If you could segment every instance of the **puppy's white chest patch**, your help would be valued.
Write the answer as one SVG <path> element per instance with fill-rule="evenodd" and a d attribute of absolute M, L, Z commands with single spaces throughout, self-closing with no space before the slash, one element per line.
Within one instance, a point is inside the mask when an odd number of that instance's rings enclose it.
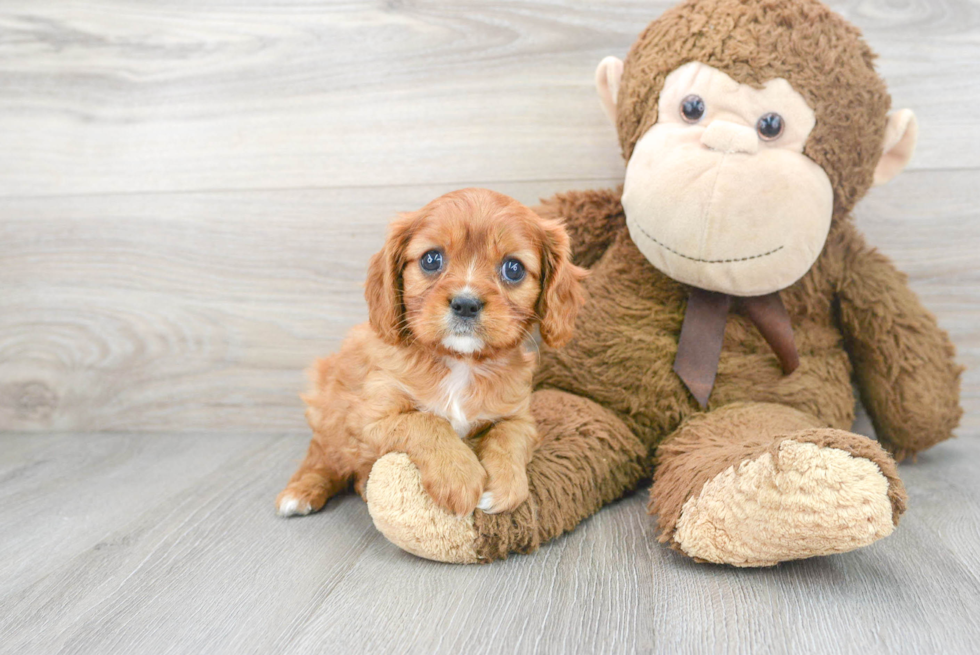
<path fill-rule="evenodd" d="M 473 364 L 446 357 L 444 361 L 449 370 L 439 383 L 436 396 L 421 400 L 416 399 L 416 406 L 421 411 L 429 412 L 448 420 L 459 437 L 464 439 L 476 425 L 499 419 L 498 415 L 485 412 L 482 407 L 473 408 L 471 401 L 475 378 L 492 376 L 496 365 L 495 361 Z"/>
<path fill-rule="evenodd" d="M 436 409 L 435 413 L 449 420 L 457 434 L 462 438 L 468 435 L 472 424 L 465 412 L 465 404 L 469 397 L 474 379 L 473 367 L 466 363 L 452 359 L 446 359 L 450 371 L 440 383 L 441 398 L 440 407 Z"/>
<path fill-rule="evenodd" d="M 437 396 L 417 403 L 420 410 L 429 412 L 448 420 L 460 438 L 465 438 L 476 423 L 487 417 L 467 414 L 467 405 L 470 398 L 475 377 L 475 371 L 472 365 L 448 357 L 444 360 L 449 370 L 439 384 Z"/>

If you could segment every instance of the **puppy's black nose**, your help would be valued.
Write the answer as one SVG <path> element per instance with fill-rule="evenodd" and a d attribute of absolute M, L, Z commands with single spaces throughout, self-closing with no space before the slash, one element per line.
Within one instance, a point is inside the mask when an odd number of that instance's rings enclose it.
<path fill-rule="evenodd" d="M 483 305 L 482 301 L 472 296 L 458 296 L 452 300 L 451 307 L 455 315 L 464 318 L 473 318 L 477 316 L 482 309 Z"/>

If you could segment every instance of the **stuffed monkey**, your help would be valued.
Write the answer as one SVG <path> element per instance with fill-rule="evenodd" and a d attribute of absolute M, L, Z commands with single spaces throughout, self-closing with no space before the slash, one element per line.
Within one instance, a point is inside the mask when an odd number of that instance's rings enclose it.
<path fill-rule="evenodd" d="M 895 462 L 950 437 L 961 415 L 958 398 L 960 372 L 951 342 L 887 258 L 867 245 L 851 219 L 852 208 L 872 185 L 888 181 L 908 163 L 916 140 L 916 120 L 908 109 L 889 113 L 890 98 L 859 31 L 815 0 L 694 0 L 670 10 L 647 27 L 623 62 L 609 57 L 598 66 L 597 85 L 603 107 L 616 126 L 627 170 L 621 189 L 563 193 L 541 204 L 540 214 L 563 219 L 571 235 L 575 262 L 592 270 L 585 284 L 591 298 L 579 316 L 573 341 L 561 350 L 543 348 L 532 406 L 543 441 L 529 466 L 530 500 L 509 514 L 452 516 L 435 506 L 421 488 L 417 471 L 405 455 L 389 455 L 376 462 L 365 493 L 375 524 L 394 544 L 423 557 L 451 562 L 484 562 L 533 551 L 654 475 L 649 510 L 658 515 L 661 542 L 695 559 L 738 566 L 758 566 L 857 549 L 892 533 L 907 501 Z M 879 441 L 849 432 L 854 418 L 853 376 Z"/>

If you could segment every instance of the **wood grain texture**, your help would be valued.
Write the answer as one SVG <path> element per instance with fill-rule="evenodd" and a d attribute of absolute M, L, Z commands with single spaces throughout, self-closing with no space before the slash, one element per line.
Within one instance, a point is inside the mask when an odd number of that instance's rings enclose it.
<path fill-rule="evenodd" d="M 139 2 L 36 0 L 0 5 L 0 10 L 0 168 L 0 430 L 194 430 L 227 431 L 301 429 L 302 370 L 316 357 L 332 350 L 349 327 L 366 317 L 360 289 L 368 256 L 381 244 L 383 226 L 396 211 L 416 208 L 440 193 L 465 184 L 490 186 L 530 203 L 559 190 L 616 185 L 624 174 L 614 134 L 600 112 L 591 83 L 594 64 L 607 53 L 623 55 L 639 30 L 671 2 L 395 2 Z M 833 6 L 866 30 L 898 106 L 911 106 L 920 117 L 922 139 L 911 171 L 865 201 L 858 213 L 869 237 L 911 274 L 913 285 L 954 336 L 969 370 L 964 390 L 968 425 L 978 425 L 980 336 L 977 185 L 980 126 L 961 108 L 980 98 L 980 7 L 970 1 L 840 2 Z"/>
<path fill-rule="evenodd" d="M 375 530 L 363 502 L 354 495 L 335 499 L 321 514 L 289 520 L 274 516 L 273 500 L 305 446 L 304 436 L 98 435 L 0 435 L 0 625 L 0 653 L 316 653 L 324 651 L 350 653 L 778 653 L 971 653 L 980 637 L 976 616 L 980 603 L 980 482 L 975 474 L 980 445 L 976 438 L 948 442 L 901 468 L 912 502 L 895 535 L 861 551 L 754 571 L 696 564 L 657 543 L 642 491 L 601 511 L 573 532 L 531 555 L 483 566 L 442 565 L 414 558 L 391 545 Z"/>
<path fill-rule="evenodd" d="M 48 195 L 156 191 L 447 184 L 453 186 L 547 179 L 593 179 L 620 175 L 619 156 L 591 86 L 594 67 L 605 54 L 624 55 L 640 30 L 673 1 L 595 3 L 584 0 L 507 2 L 453 1 L 323 3 L 311 0 L 193 2 L 145 0 L 108 0 L 66 3 L 58 0 L 5 3 L 0 10 L 0 31 L 10 35 L 0 47 L 0 115 L 4 123 L 0 162 L 0 195 Z M 915 169 L 979 168 L 979 128 L 970 111 L 955 110 L 976 98 L 980 69 L 980 6 L 965 0 L 854 0 L 830 4 L 861 27 L 881 56 L 879 67 L 890 83 L 897 106 L 910 106 L 920 117 L 924 143 L 913 165 Z"/>
<path fill-rule="evenodd" d="M 856 215 L 869 240 L 893 257 L 957 344 L 965 372 L 961 437 L 900 468 L 912 501 L 895 535 L 860 552 L 752 571 L 696 565 L 657 544 L 642 492 L 615 504 L 536 554 L 482 567 L 452 567 L 418 560 L 394 548 L 376 532 L 360 499 L 345 496 L 316 517 L 286 521 L 275 518 L 271 502 L 301 456 L 307 439 L 299 400 L 304 368 L 366 316 L 361 289 L 367 258 L 380 244 L 387 219 L 461 185 L 489 186 L 529 203 L 561 190 L 614 186 L 624 175 L 615 140 L 591 89 L 594 66 L 606 54 L 623 56 L 640 29 L 673 0 L 418 1 L 222 0 L 11 0 L 0 9 L 0 653 L 612 652 L 635 653 L 972 653 L 980 639 L 980 485 L 975 471 L 980 450 L 980 127 L 971 108 L 980 100 L 980 5 L 974 0 L 847 0 L 830 4 L 862 28 L 875 50 L 897 107 L 911 107 L 920 119 L 920 144 L 909 173 L 865 198 Z"/>

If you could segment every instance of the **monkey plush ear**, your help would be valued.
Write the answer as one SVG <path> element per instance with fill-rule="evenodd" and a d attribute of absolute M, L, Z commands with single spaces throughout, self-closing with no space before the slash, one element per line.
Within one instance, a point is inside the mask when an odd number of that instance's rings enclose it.
<path fill-rule="evenodd" d="M 888 182 L 905 168 L 912 156 L 917 140 L 918 130 L 916 117 L 910 109 L 903 109 L 893 112 L 889 115 L 884 137 L 883 148 L 883 153 L 874 173 L 874 185 L 880 185 Z"/>
<path fill-rule="evenodd" d="M 623 61 L 613 56 L 608 56 L 601 61 L 596 70 L 595 81 L 601 104 L 606 115 L 612 123 L 616 125 L 616 107 L 621 78 L 623 73 Z"/>

